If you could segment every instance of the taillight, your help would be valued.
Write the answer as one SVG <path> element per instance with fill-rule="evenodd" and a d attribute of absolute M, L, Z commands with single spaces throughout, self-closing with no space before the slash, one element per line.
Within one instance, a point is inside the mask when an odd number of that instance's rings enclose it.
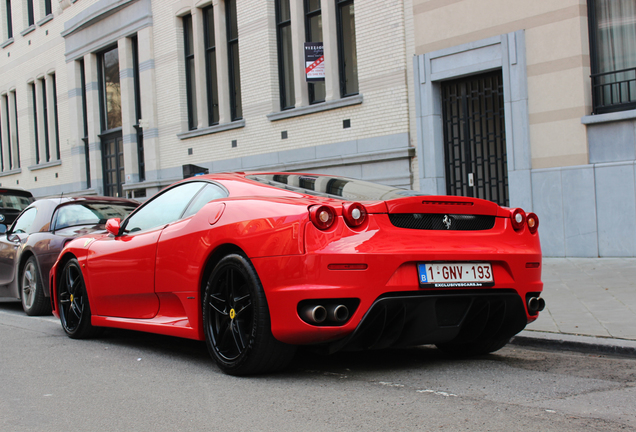
<path fill-rule="evenodd" d="M 539 220 L 537 215 L 533 213 L 529 213 L 526 217 L 526 221 L 529 231 L 533 234 L 537 232 L 539 224 Z"/>
<path fill-rule="evenodd" d="M 336 219 L 336 215 L 335 210 L 331 207 L 324 205 L 310 207 L 310 218 L 312 222 L 318 229 L 323 230 L 329 229 L 334 223 Z"/>
<path fill-rule="evenodd" d="M 365 207 L 359 203 L 356 202 L 352 203 L 347 203 L 343 204 L 343 217 L 347 225 L 351 227 L 358 227 L 364 223 L 367 216 L 367 212 Z"/>
<path fill-rule="evenodd" d="M 518 231 L 522 229 L 524 225 L 526 219 L 526 215 L 524 211 L 520 208 L 516 208 L 512 213 L 511 216 L 511 220 L 513 228 Z"/>

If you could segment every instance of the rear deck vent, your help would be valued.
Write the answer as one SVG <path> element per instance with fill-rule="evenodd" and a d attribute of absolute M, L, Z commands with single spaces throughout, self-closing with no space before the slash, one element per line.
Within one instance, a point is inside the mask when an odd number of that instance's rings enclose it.
<path fill-rule="evenodd" d="M 430 230 L 460 230 L 465 231 L 488 230 L 493 228 L 495 223 L 495 216 L 454 214 L 421 214 L 417 213 L 413 214 L 389 214 L 389 219 L 393 225 L 400 228 Z"/>

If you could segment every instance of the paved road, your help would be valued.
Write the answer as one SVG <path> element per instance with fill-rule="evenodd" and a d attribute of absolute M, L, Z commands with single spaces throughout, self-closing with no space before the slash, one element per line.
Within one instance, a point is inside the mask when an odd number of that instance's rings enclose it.
<path fill-rule="evenodd" d="M 288 371 L 276 375 L 251 378 L 235 378 L 222 374 L 209 358 L 204 343 L 125 331 L 110 331 L 100 339 L 85 341 L 68 340 L 53 317 L 34 318 L 23 315 L 19 303 L 0 303 L 0 431 L 174 431 L 178 430 L 289 431 L 361 430 L 366 431 L 408 430 L 529 431 L 601 431 L 636 430 L 636 359 L 527 349 L 512 345 L 492 355 L 470 360 L 449 360 L 431 347 L 394 351 L 340 354 L 324 357 L 302 352 Z"/>

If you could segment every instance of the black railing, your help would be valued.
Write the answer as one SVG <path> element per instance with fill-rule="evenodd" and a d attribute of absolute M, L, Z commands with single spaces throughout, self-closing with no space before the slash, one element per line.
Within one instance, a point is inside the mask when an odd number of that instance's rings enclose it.
<path fill-rule="evenodd" d="M 636 67 L 614 71 L 594 74 L 591 75 L 592 81 L 592 87 L 593 109 L 594 114 L 599 114 L 632 109 L 636 109 Z"/>

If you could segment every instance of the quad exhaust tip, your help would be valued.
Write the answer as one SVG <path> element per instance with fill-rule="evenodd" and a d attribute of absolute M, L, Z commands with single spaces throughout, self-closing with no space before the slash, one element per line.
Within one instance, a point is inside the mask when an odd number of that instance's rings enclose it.
<path fill-rule="evenodd" d="M 527 302 L 528 310 L 531 314 L 535 314 L 545 309 L 545 301 L 543 298 L 539 297 L 530 297 Z"/>
<path fill-rule="evenodd" d="M 319 324 L 325 321 L 327 317 L 327 311 L 325 307 L 321 305 L 309 305 L 304 307 L 301 311 L 301 315 L 309 322 L 313 324 Z"/>
<path fill-rule="evenodd" d="M 348 308 L 344 305 L 333 305 L 328 307 L 328 317 L 330 321 L 337 322 L 342 322 L 346 321 L 349 317 L 349 313 Z"/>
<path fill-rule="evenodd" d="M 341 324 L 345 322 L 349 319 L 350 315 L 348 307 L 343 304 L 329 304 L 325 305 L 317 304 L 309 304 L 299 308 L 299 314 L 303 320 L 310 324 L 318 325 L 321 324 Z"/>

